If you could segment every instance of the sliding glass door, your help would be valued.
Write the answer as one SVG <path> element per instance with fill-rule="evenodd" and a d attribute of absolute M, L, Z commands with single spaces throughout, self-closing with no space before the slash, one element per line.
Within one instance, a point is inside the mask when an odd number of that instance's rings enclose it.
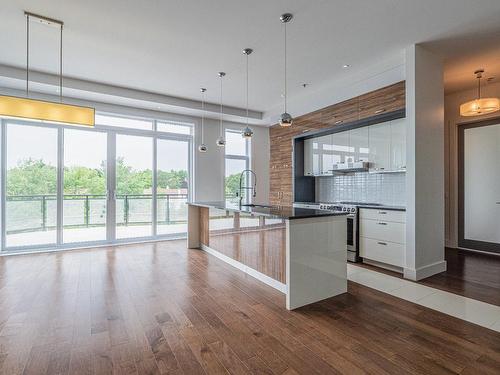
<path fill-rule="evenodd" d="M 9 141 L 5 143 L 4 157 L 5 161 L 5 176 L 4 187 L 5 195 L 4 208 L 5 214 L 4 219 L 5 247 L 37 246 L 57 243 L 57 197 L 58 133 L 57 129 L 32 126 L 24 126 L 13 124 L 9 124 L 4 127 L 4 135 Z"/>
<path fill-rule="evenodd" d="M 188 198 L 189 181 L 189 142 L 180 140 L 164 139 L 158 139 L 156 148 L 157 172 L 156 182 L 157 210 L 156 230 L 158 235 L 178 235 L 187 231 L 187 207 L 186 203 Z"/>
<path fill-rule="evenodd" d="M 2 159 L 1 234 L 2 250 L 33 250 L 45 248 L 64 248 L 87 245 L 127 242 L 131 240 L 184 235 L 187 229 L 187 201 L 189 196 L 192 144 L 192 136 L 188 125 L 182 124 L 182 133 L 170 133 L 177 128 L 168 127 L 169 132 L 156 132 L 157 123 L 153 121 L 153 130 L 118 128 L 103 126 L 90 129 L 22 121 L 0 120 L 2 127 Z"/>
<path fill-rule="evenodd" d="M 98 241 L 106 240 L 107 181 L 107 136 L 105 132 L 89 131 L 74 129 L 65 129 L 64 134 L 63 207 L 63 242 L 68 243 Z"/>
<path fill-rule="evenodd" d="M 152 212 L 153 150 L 153 138 L 149 137 L 116 134 L 116 194 L 116 237 L 117 239 L 130 238 L 147 237 L 152 235 Z"/>

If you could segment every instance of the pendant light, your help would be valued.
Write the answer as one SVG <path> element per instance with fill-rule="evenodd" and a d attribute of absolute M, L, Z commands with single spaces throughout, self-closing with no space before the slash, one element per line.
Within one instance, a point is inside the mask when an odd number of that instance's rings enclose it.
<path fill-rule="evenodd" d="M 224 72 L 219 72 L 218 75 L 220 79 L 220 132 L 219 137 L 216 142 L 217 146 L 222 147 L 224 147 L 226 143 L 223 132 L 224 132 L 223 125 L 223 114 L 222 93 L 223 93 L 222 89 L 222 85 L 223 77 L 227 74 Z"/>
<path fill-rule="evenodd" d="M 201 122 L 201 143 L 198 148 L 199 152 L 203 153 L 207 152 L 207 147 L 204 142 L 204 127 L 205 107 L 205 92 L 208 90 L 205 88 L 200 88 L 201 96 L 202 97 L 201 102 L 202 113 Z"/>
<path fill-rule="evenodd" d="M 246 55 L 246 126 L 243 130 L 242 133 L 242 137 L 245 138 L 250 138 L 253 136 L 253 132 L 248 123 L 249 121 L 249 104 L 248 106 L 249 100 L 249 72 L 248 59 L 249 55 L 253 52 L 253 50 L 249 48 L 247 48 L 243 50 L 243 54 Z"/>
<path fill-rule="evenodd" d="M 463 103 L 460 107 L 460 115 L 465 117 L 482 115 L 495 112 L 500 110 L 500 98 L 481 98 L 481 79 L 485 69 L 479 69 L 474 72 L 478 81 L 478 95 L 477 99 Z"/>
<path fill-rule="evenodd" d="M 291 115 L 287 111 L 287 34 L 286 29 L 287 23 L 293 19 L 293 15 L 289 13 L 284 13 L 286 14 L 281 15 L 280 19 L 284 26 L 284 112 L 280 116 L 279 124 L 283 127 L 289 127 L 293 124 L 293 119 Z"/>
<path fill-rule="evenodd" d="M 26 23 L 26 98 L 15 97 L 11 96 L 0 96 L 0 116 L 31 119 L 36 120 L 75 125 L 94 126 L 95 122 L 95 110 L 92 108 L 66 104 L 62 102 L 63 95 L 62 74 L 63 59 L 62 50 L 63 22 L 46 17 L 38 15 L 25 11 Z M 29 98 L 29 53 L 30 31 L 30 20 L 33 19 L 45 25 L 54 25 L 60 28 L 59 83 L 59 103 L 39 100 Z"/>

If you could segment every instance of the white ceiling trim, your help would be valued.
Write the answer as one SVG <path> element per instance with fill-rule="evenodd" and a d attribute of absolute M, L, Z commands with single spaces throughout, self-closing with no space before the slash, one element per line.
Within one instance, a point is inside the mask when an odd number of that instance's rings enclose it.
<path fill-rule="evenodd" d="M 116 105 L 120 107 L 131 107 L 156 112 L 165 112 L 200 117 L 202 114 L 200 101 L 116 86 L 68 77 L 63 78 L 63 92 L 65 101 L 73 100 L 83 103 L 90 103 L 106 105 Z M 30 71 L 30 93 L 50 97 L 59 98 L 52 93 L 57 92 L 59 82 L 59 75 L 44 73 L 36 71 Z M 0 64 L 0 90 L 12 89 L 17 90 L 18 94 L 23 96 L 26 79 L 26 70 L 19 68 Z M 225 120 L 237 122 L 246 122 L 246 109 L 223 105 L 223 111 Z M 220 113 L 220 104 L 212 103 L 205 103 L 205 114 L 207 118 L 218 118 Z M 249 123 L 256 125 L 262 125 L 263 112 L 248 110 Z"/>

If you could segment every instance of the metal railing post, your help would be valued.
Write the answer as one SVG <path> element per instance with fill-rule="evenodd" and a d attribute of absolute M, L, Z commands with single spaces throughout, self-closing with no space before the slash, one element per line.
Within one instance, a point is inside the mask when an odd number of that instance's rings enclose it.
<path fill-rule="evenodd" d="M 166 211 L 167 215 L 166 216 L 166 220 L 167 224 L 170 224 L 170 194 L 167 194 L 166 197 L 167 198 L 166 205 Z"/>
<path fill-rule="evenodd" d="M 90 208 L 89 195 L 85 195 L 85 200 L 84 205 L 85 203 L 84 210 L 85 210 L 84 214 L 84 218 L 85 226 L 88 227 L 89 227 L 89 218 Z"/>
<path fill-rule="evenodd" d="M 46 230 L 47 219 L 46 200 L 46 196 L 44 195 L 43 194 L 41 202 L 42 208 L 41 206 L 42 212 L 42 229 L 45 230 Z"/>
<path fill-rule="evenodd" d="M 124 216 L 125 226 L 128 226 L 128 222 L 129 208 L 128 195 L 125 195 L 124 202 Z"/>

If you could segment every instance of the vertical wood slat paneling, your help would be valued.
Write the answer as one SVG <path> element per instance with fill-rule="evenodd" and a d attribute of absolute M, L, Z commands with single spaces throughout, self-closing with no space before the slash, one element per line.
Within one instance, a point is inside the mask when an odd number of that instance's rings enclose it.
<path fill-rule="evenodd" d="M 309 131 L 319 130 L 371 117 L 381 113 L 390 112 L 405 108 L 405 82 L 403 81 L 324 108 L 296 118 L 292 126 L 287 128 L 282 128 L 278 124 L 271 126 L 269 131 L 270 141 L 270 186 L 269 203 L 273 205 L 293 205 L 292 162 L 292 148 L 293 137 Z"/>

